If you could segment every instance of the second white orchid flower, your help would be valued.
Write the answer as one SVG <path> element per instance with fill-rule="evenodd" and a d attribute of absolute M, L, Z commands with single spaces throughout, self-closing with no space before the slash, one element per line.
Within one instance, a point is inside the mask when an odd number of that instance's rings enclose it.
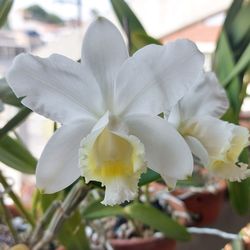
<path fill-rule="evenodd" d="M 180 40 L 163 46 L 153 45 L 146 46 L 130 57 L 121 35 L 114 25 L 104 18 L 98 18 L 90 27 L 86 33 L 82 48 L 81 64 L 59 55 L 53 55 L 46 59 L 24 54 L 18 56 L 8 74 L 7 79 L 12 89 L 18 97 L 23 97 L 22 102 L 25 106 L 42 115 L 63 124 L 52 137 L 46 146 L 38 163 L 36 174 L 38 187 L 48 193 L 56 192 L 68 186 L 81 176 L 84 176 L 87 182 L 92 180 L 101 182 L 106 188 L 103 203 L 111 205 L 117 204 L 133 199 L 137 193 L 137 185 L 141 174 L 146 171 L 146 165 L 159 173 L 170 186 L 173 179 L 182 179 L 191 174 L 193 167 L 193 160 L 189 149 L 181 135 L 165 120 L 156 115 L 165 110 L 169 111 L 188 90 L 201 74 L 203 65 L 203 56 L 192 42 L 185 40 Z"/>
<path fill-rule="evenodd" d="M 196 86 L 191 89 L 177 104 L 171 112 L 169 120 L 178 130 L 183 136 L 190 148 L 193 154 L 199 158 L 203 164 L 215 176 L 232 181 L 240 181 L 246 178 L 250 175 L 250 170 L 247 164 L 238 162 L 240 154 L 245 147 L 249 145 L 249 132 L 247 128 L 219 120 L 218 118 L 223 115 L 228 108 L 228 99 L 226 93 L 219 83 L 215 75 L 211 73 L 204 73 L 204 75 Z"/>

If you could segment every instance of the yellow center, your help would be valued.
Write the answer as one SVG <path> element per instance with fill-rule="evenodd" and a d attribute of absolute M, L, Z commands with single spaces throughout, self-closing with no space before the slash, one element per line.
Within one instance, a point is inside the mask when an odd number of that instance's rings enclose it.
<path fill-rule="evenodd" d="M 106 128 L 102 132 L 97 138 L 89 154 L 88 159 L 88 168 L 92 173 L 92 177 L 101 181 L 107 180 L 115 177 L 132 175 L 134 173 L 133 164 L 133 147 L 129 141 L 111 132 Z"/>
<path fill-rule="evenodd" d="M 232 140 L 231 139 L 231 144 L 229 149 L 226 154 L 226 157 L 228 161 L 233 161 L 233 162 L 237 161 L 238 158 L 243 149 L 247 146 L 246 139 L 246 138 L 238 136 L 234 136 Z"/>

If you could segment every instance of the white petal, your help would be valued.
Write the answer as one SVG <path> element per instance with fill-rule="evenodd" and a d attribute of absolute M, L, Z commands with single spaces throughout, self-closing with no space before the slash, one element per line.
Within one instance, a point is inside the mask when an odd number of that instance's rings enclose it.
<path fill-rule="evenodd" d="M 144 114 L 158 114 L 163 111 L 168 111 L 187 91 L 192 86 L 193 86 L 202 72 L 203 62 L 203 55 L 200 53 L 195 44 L 187 40 L 177 40 L 177 41 L 169 43 L 163 46 L 155 45 L 150 45 L 143 48 L 136 53 L 124 63 L 118 75 L 116 82 L 115 105 L 117 113 Z"/>
<path fill-rule="evenodd" d="M 64 125 L 56 131 L 49 141 L 44 150 L 38 163 L 36 172 L 37 184 L 38 188 L 43 190 L 46 193 L 53 193 L 63 189 L 71 184 L 80 176 L 79 161 L 79 154 L 80 142 L 90 131 L 94 124 L 91 120 L 83 122 L 79 123 L 79 122 L 72 124 L 68 125 Z"/>
<path fill-rule="evenodd" d="M 209 158 L 208 153 L 204 147 L 198 139 L 192 136 L 185 136 L 184 138 L 186 142 L 189 146 L 193 154 L 200 159 L 202 163 L 203 163 L 206 167 L 209 162 Z"/>
<path fill-rule="evenodd" d="M 191 119 L 185 123 L 182 129 L 182 134 L 186 136 L 188 135 L 197 138 L 204 147 L 208 153 L 210 157 L 216 158 L 223 157 L 223 152 L 228 149 L 229 149 L 231 140 L 233 135 L 232 133 L 234 125 L 227 122 L 225 122 L 213 117 L 204 116 L 202 117 Z"/>
<path fill-rule="evenodd" d="M 240 162 L 241 163 L 227 162 L 218 162 L 208 169 L 210 170 L 210 172 L 215 176 L 221 178 L 231 181 L 237 181 L 239 182 L 249 177 L 250 177 L 250 170 L 248 167 L 248 165 Z"/>
<path fill-rule="evenodd" d="M 134 135 L 139 138 L 143 145 L 144 143 L 146 160 L 149 168 L 150 168 L 157 172 L 167 181 L 167 177 L 171 179 L 169 185 L 173 185 L 173 179 L 183 179 L 192 174 L 193 166 L 193 158 L 190 150 L 185 141 L 179 133 L 165 120 L 158 117 L 154 117 L 145 115 L 139 116 L 131 116 L 127 117 L 127 123 L 129 128 L 130 134 Z"/>
<path fill-rule="evenodd" d="M 138 192 L 138 184 L 139 176 L 137 173 L 136 175 L 128 177 L 118 178 L 116 178 L 109 183 L 106 183 L 105 196 L 103 202 L 102 200 L 102 204 L 107 205 L 112 205 L 121 204 L 126 201 L 130 201 L 134 199 L 136 196 Z"/>
<path fill-rule="evenodd" d="M 22 102 L 25 106 L 42 115 L 60 123 L 67 123 L 74 120 L 89 117 L 94 117 L 104 112 L 101 93 L 99 87 L 90 73 L 83 69 L 80 64 L 73 61 L 63 56 L 57 55 L 53 55 L 46 59 L 41 58 L 27 54 L 22 54 L 17 56 L 12 67 L 8 73 L 7 78 L 9 84 L 13 90 L 17 97 L 23 97 Z"/>
<path fill-rule="evenodd" d="M 112 99 L 114 92 L 114 81 L 119 69 L 128 56 L 128 52 L 126 46 L 122 37 L 120 33 L 116 27 L 109 21 L 105 18 L 99 17 L 96 21 L 91 24 L 85 35 L 82 50 L 82 61 L 90 68 L 94 75 L 101 88 L 106 101 L 109 107 L 108 108 L 110 111 L 112 104 Z"/>
<path fill-rule="evenodd" d="M 205 115 L 207 116 L 220 117 L 225 113 L 229 106 L 227 95 L 224 89 L 220 84 L 217 79 L 214 73 L 210 72 L 208 73 L 204 73 L 204 75 L 198 84 L 189 91 L 181 100 L 179 105 L 179 109 L 181 113 L 182 120 L 188 119 L 192 117 L 197 117 Z"/>
<path fill-rule="evenodd" d="M 248 129 L 243 127 L 239 126 L 211 117 L 204 117 L 195 119 L 186 124 L 186 129 L 184 132 L 185 135 L 190 135 L 196 138 L 200 142 L 207 152 L 209 157 L 208 163 L 206 166 L 211 173 L 216 176 L 233 181 L 239 181 L 248 177 L 250 171 L 247 165 L 243 163 L 238 163 L 238 159 L 240 154 L 245 147 L 249 145 L 249 133 Z"/>

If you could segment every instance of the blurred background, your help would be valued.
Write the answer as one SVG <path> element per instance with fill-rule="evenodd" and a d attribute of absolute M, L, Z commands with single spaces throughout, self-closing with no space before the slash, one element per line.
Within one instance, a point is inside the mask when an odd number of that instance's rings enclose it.
<path fill-rule="evenodd" d="M 89 24 L 96 16 L 104 16 L 116 24 L 119 29 L 123 32 L 109 0 L 15 0 L 6 22 L 0 31 L 0 79 L 4 77 L 15 56 L 23 52 L 28 52 L 45 58 L 53 53 L 62 54 L 74 60 L 79 60 L 82 39 Z M 163 43 L 180 38 L 187 38 L 195 42 L 199 48 L 206 56 L 205 65 L 206 70 L 212 70 L 213 55 L 226 17 L 226 13 L 232 2 L 231 0 L 219 0 L 215 1 L 207 0 L 126 0 L 128 4 L 140 20 L 148 35 L 157 39 Z M 37 159 L 48 139 L 53 133 L 54 124 L 50 121 L 35 114 L 31 114 L 25 122 L 20 126 L 15 131 Z M 35 181 L 33 176 L 23 174 L 4 165 L 4 172 L 13 179 L 15 191 L 20 195 L 28 207 L 30 203 Z M 246 224 L 249 218 L 240 216 L 231 212 L 232 208 L 226 203 L 220 219 L 215 226 L 228 231 L 238 232 L 240 228 Z M 198 245 L 204 249 L 218 249 L 223 246 L 221 239 L 213 239 L 216 248 L 211 245 L 205 246 L 203 241 L 211 242 L 209 236 L 194 238 L 190 244 L 181 245 L 179 249 L 199 249 Z M 19 110 L 12 106 L 6 105 L 4 111 L 0 113 L 0 127 L 4 126 Z M 247 95 L 240 109 L 246 116 L 250 110 L 250 102 Z M 3 163 L 0 163 L 0 168 L 3 168 Z"/>

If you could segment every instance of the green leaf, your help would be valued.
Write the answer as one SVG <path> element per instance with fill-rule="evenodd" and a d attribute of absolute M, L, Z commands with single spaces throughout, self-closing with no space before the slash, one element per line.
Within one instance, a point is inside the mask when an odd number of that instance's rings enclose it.
<path fill-rule="evenodd" d="M 234 206 L 237 211 L 242 215 L 246 214 L 250 212 L 250 178 L 249 178 L 239 182 L 232 182 L 228 184 L 229 190 L 230 200 L 231 202 Z M 248 163 L 249 155 L 248 150 L 249 149 L 245 148 L 240 157 L 240 162 Z"/>
<path fill-rule="evenodd" d="M 23 108 L 9 121 L 8 122 L 1 130 L 0 128 L 0 138 L 6 134 L 17 126 L 24 121 L 31 112 L 32 111 L 26 108 Z"/>
<path fill-rule="evenodd" d="M 245 50 L 241 57 L 235 66 L 224 81 L 221 83 L 225 86 L 235 77 L 247 68 L 247 67 L 250 63 L 250 43 Z"/>
<path fill-rule="evenodd" d="M 152 227 L 154 229 L 164 233 L 167 237 L 179 240 L 188 240 L 190 236 L 186 229 L 175 221 L 169 217 L 164 213 L 155 208 L 148 205 L 137 203 L 133 203 L 125 207 L 117 206 L 105 206 L 100 203 L 100 201 L 95 201 L 86 208 L 81 212 L 83 218 L 92 220 L 93 219 L 99 219 L 104 217 L 115 216 L 121 216 L 132 219 L 137 220 L 147 225 Z"/>
<path fill-rule="evenodd" d="M 152 170 L 148 168 L 146 173 L 144 173 L 142 174 L 140 179 L 139 182 L 139 186 L 141 186 L 151 183 L 153 181 L 159 180 L 162 177 L 159 174 Z"/>
<path fill-rule="evenodd" d="M 0 161 L 7 165 L 8 166 L 27 174 L 34 174 L 37 162 L 36 160 L 24 145 L 17 140 L 14 139 L 9 136 L 5 135 L 0 140 Z"/>
<path fill-rule="evenodd" d="M 153 207 L 145 204 L 135 203 L 133 203 L 133 204 L 126 207 L 124 209 L 129 216 L 134 219 L 140 221 L 145 224 L 165 234 L 167 237 L 178 240 L 189 240 L 190 238 L 190 234 L 189 234 L 184 226 L 182 226 L 175 221 L 169 217 L 164 213 Z"/>
<path fill-rule="evenodd" d="M 8 16 L 8 15 L 13 3 L 13 0 L 0 0 L 0 26 L 1 28 L 4 24 Z"/>
<path fill-rule="evenodd" d="M 4 78 L 0 79 L 0 99 L 3 103 L 18 107 L 22 107 L 22 105 L 20 101 L 15 95 Z"/>
<path fill-rule="evenodd" d="M 160 41 L 159 41 L 152 37 L 148 35 L 144 32 L 131 32 L 131 44 L 133 45 L 131 49 L 132 51 L 130 52 L 134 53 L 135 52 L 139 49 L 145 46 L 150 44 L 154 44 L 161 45 Z"/>
<path fill-rule="evenodd" d="M 146 33 L 145 29 L 144 28 L 137 17 L 136 16 L 125 1 L 123 0 L 111 0 L 111 3 L 114 10 L 122 27 L 124 26 L 124 22 L 128 21 L 128 24 L 130 31 L 135 32 L 139 32 Z"/>
<path fill-rule="evenodd" d="M 149 44 L 160 44 L 160 42 L 152 37 L 149 36 L 142 25 L 139 20 L 124 0 L 111 0 L 111 3 L 120 23 L 123 28 L 127 34 L 129 42 L 130 52 L 133 53 L 142 47 Z"/>
<path fill-rule="evenodd" d="M 241 42 L 243 41 L 245 36 L 250 32 L 250 24 L 249 20 L 250 10 L 250 4 L 248 3 L 244 3 L 238 11 L 234 19 L 231 24 L 230 28 L 228 28 L 228 33 L 230 37 L 230 40 L 232 40 L 233 47 L 240 46 L 241 46 Z"/>
<path fill-rule="evenodd" d="M 218 43 L 215 55 L 214 68 L 220 81 L 220 82 L 224 82 L 225 78 L 226 79 L 233 69 L 235 64 L 232 52 L 225 30 L 222 30 Z M 228 96 L 234 112 L 233 114 L 238 118 L 238 116 L 241 106 L 239 98 L 239 96 L 241 89 L 241 83 L 237 74 L 227 85 L 226 88 Z M 235 116 L 234 119 L 235 121 Z"/>
<path fill-rule="evenodd" d="M 85 234 L 85 228 L 79 212 L 78 210 L 72 214 L 63 224 L 60 229 L 58 237 L 59 241 L 65 246 L 67 250 L 88 250 L 90 249 L 89 245 L 88 240 Z"/>
<path fill-rule="evenodd" d="M 237 14 L 241 8 L 243 1 L 244 0 L 234 0 L 227 13 L 226 18 L 224 24 L 224 26 L 228 33 L 228 30 L 230 30 L 230 28 Z"/>
<path fill-rule="evenodd" d="M 83 218 L 91 220 L 95 219 L 99 219 L 104 217 L 117 216 L 126 216 L 126 214 L 124 210 L 121 206 L 105 206 L 100 203 L 100 200 L 99 200 L 92 203 L 81 212 Z"/>
<path fill-rule="evenodd" d="M 44 212 L 48 209 L 53 202 L 53 201 L 58 200 L 60 201 L 63 200 L 64 196 L 64 192 L 62 191 L 59 192 L 51 194 L 48 194 L 40 193 L 39 197 L 42 210 Z"/>

